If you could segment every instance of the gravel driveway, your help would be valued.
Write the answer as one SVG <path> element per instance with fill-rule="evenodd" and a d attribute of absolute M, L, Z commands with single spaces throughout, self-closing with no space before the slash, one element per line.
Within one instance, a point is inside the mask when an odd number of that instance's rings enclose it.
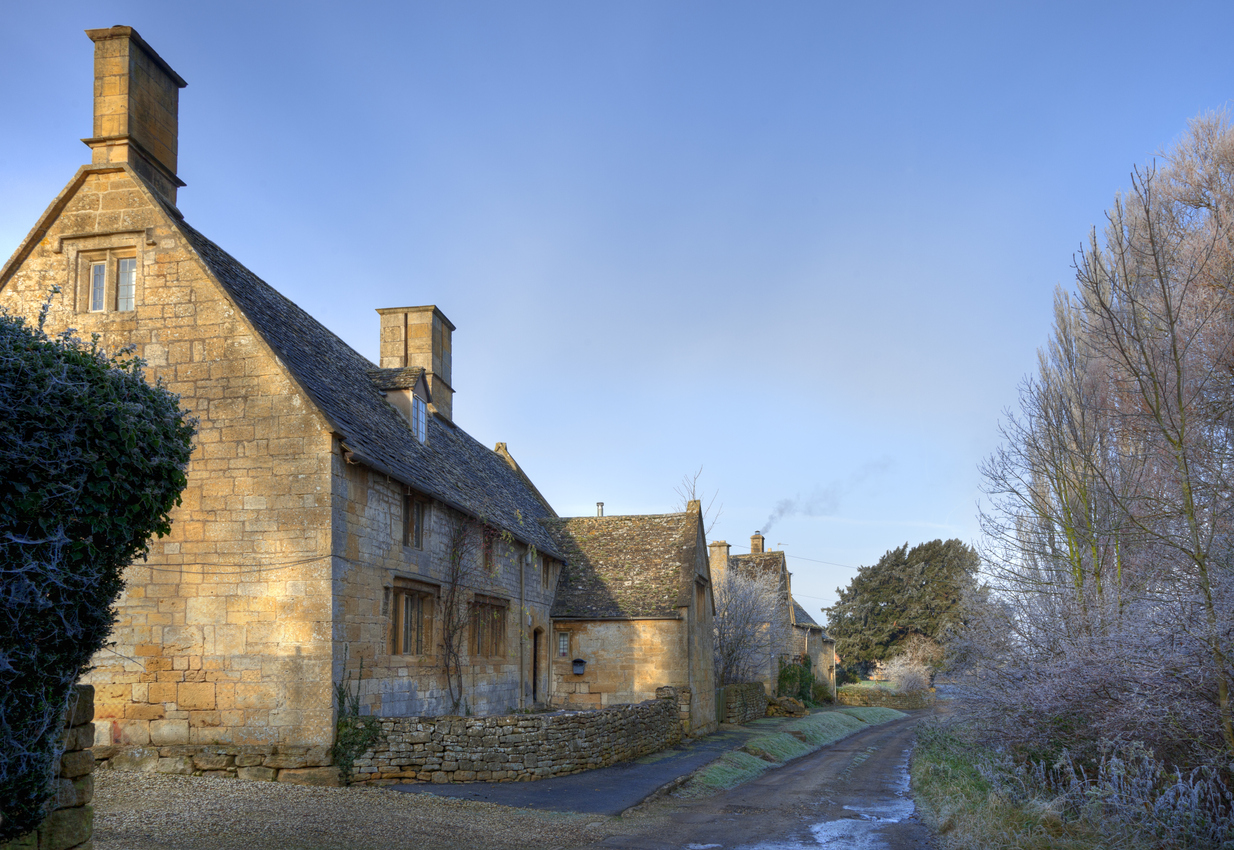
<path fill-rule="evenodd" d="M 133 773 L 106 770 L 95 772 L 94 850 L 376 850 L 408 845 L 421 850 L 482 850 L 570 848 L 593 843 L 621 829 L 619 820 L 602 816 L 527 810 L 363 787 L 321 788 L 230 779 Z"/>

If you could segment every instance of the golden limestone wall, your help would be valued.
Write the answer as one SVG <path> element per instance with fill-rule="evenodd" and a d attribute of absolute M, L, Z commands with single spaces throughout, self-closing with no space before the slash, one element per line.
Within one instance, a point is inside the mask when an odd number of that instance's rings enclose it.
<path fill-rule="evenodd" d="M 363 712 L 386 717 L 450 714 L 452 707 L 441 659 L 442 600 L 432 600 L 431 625 L 423 654 L 391 654 L 391 630 L 397 614 L 391 597 L 400 579 L 439 589 L 445 586 L 451 528 L 448 510 L 443 504 L 424 498 L 426 528 L 421 549 L 403 545 L 403 484 L 365 466 L 337 457 L 334 464 L 335 590 L 335 680 L 363 675 L 357 688 Z M 537 628 L 548 630 L 548 598 L 539 563 L 520 568 L 519 562 L 526 552 L 525 546 L 499 539 L 494 542 L 494 567 L 491 574 L 477 568 L 465 581 L 467 590 L 507 601 L 504 651 L 501 655 L 463 658 L 463 693 L 467 710 L 479 715 L 503 713 L 519 708 L 520 683 L 530 705 L 532 635 Z M 542 658 L 547 658 L 547 640 L 542 640 Z M 541 676 L 540 694 L 547 683 L 547 673 Z"/>
<path fill-rule="evenodd" d="M 641 620 L 557 622 L 556 629 L 570 634 L 569 654 L 566 658 L 554 657 L 554 704 L 574 708 L 599 708 L 654 699 L 656 688 L 669 685 L 685 685 L 689 680 L 684 620 L 668 619 L 645 619 Z M 572 661 L 575 657 L 587 661 L 583 675 L 572 673 Z"/>
<path fill-rule="evenodd" d="M 207 273 L 188 246 L 128 171 L 95 167 L 59 199 L 64 209 L 40 224 L 47 230 L 0 292 L 0 305 L 32 317 L 53 284 L 64 288 L 53 304 L 47 325 L 52 332 L 73 326 L 84 339 L 97 332 L 109 351 L 130 343 L 149 362 L 148 379 L 163 379 L 201 423 L 181 507 L 174 511 L 171 536 L 152 542 L 149 560 L 132 565 L 119 605 L 114 650 L 99 653 L 86 680 L 96 686 L 96 739 L 105 758 L 110 745 L 279 744 L 327 745 L 332 742 L 329 501 L 332 440 L 326 426 L 261 339 Z M 119 311 L 111 287 L 105 312 L 89 312 L 88 261 L 103 259 L 113 275 L 118 258 L 137 257 L 135 309 Z"/>

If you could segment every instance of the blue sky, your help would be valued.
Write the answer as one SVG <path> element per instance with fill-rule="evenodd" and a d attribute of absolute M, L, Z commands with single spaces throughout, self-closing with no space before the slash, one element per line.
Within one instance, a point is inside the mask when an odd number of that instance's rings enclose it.
<path fill-rule="evenodd" d="M 661 512 L 674 509 L 680 477 L 696 470 L 724 508 L 712 534 L 743 550 L 756 528 L 789 554 L 796 596 L 815 616 L 859 566 L 904 542 L 977 537 L 978 463 L 998 445 L 997 425 L 1048 332 L 1052 289 L 1071 280 L 1071 256 L 1130 176 L 1182 133 L 1188 120 L 1234 98 L 1228 33 L 1234 30 L 1234 5 L 1213 3 L 662 3 L 299 3 L 61 2 L 8 9 L 0 40 L 0 253 L 9 254 L 89 152 L 78 140 L 91 134 L 92 46 L 82 29 L 130 24 L 188 81 L 180 105 L 180 207 L 188 220 L 371 359 L 377 357 L 377 307 L 436 303 L 455 324 L 455 419 L 486 445 L 503 440 L 561 514 Z"/>

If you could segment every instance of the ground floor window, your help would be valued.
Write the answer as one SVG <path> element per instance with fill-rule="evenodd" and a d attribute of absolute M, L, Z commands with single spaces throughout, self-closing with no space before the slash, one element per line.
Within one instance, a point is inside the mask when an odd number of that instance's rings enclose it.
<path fill-rule="evenodd" d="M 432 655 L 432 629 L 434 602 L 437 595 L 437 587 L 412 580 L 396 579 L 393 591 L 391 653 L 395 655 Z"/>
<path fill-rule="evenodd" d="M 471 640 L 472 654 L 479 656 L 501 656 L 505 654 L 506 644 L 506 622 L 509 604 L 507 600 L 476 594 L 472 605 Z"/>
<path fill-rule="evenodd" d="M 569 649 L 570 641 L 568 632 L 557 632 L 557 655 L 561 658 L 565 658 L 569 656 Z"/>

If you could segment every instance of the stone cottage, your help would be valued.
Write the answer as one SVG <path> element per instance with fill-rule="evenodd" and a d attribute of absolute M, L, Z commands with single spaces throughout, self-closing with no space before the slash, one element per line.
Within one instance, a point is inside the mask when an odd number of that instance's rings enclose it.
<path fill-rule="evenodd" d="M 506 712 L 544 701 L 549 685 L 550 606 L 563 559 L 557 540 L 541 522 L 556 515 L 501 443 L 494 450 L 478 444 L 453 420 L 452 323 L 434 305 L 380 309 L 380 363 L 373 364 L 187 223 L 177 204 L 177 96 L 186 83 L 131 27 L 89 30 L 95 53 L 92 162 L 79 168 L 0 271 L 0 306 L 30 316 L 55 288 L 47 328 L 98 336 L 108 351 L 131 345 L 148 364 L 148 378 L 165 382 L 200 423 L 185 490 L 168 536 L 152 543 L 149 559 L 128 569 L 112 647 L 93 659 L 99 745 L 315 747 L 300 763 L 323 763 L 336 728 L 331 684 L 356 675 L 363 710 L 382 715 Z M 459 653 L 459 677 L 449 682 L 440 664 L 448 630 Z"/>
<path fill-rule="evenodd" d="M 712 575 L 719 577 L 730 571 L 750 575 L 770 576 L 779 588 L 782 604 L 772 615 L 779 624 L 779 632 L 785 636 L 781 646 L 772 650 L 762 664 L 763 673 L 759 678 L 770 696 L 774 694 L 780 663 L 809 657 L 816 680 L 828 682 L 834 694 L 835 682 L 834 642 L 792 596 L 791 573 L 787 568 L 786 554 L 782 551 L 766 551 L 764 535 L 757 531 L 750 537 L 750 554 L 733 555 L 726 541 L 714 541 L 709 546 L 709 558 Z"/>
<path fill-rule="evenodd" d="M 714 604 L 700 502 L 690 501 L 686 512 L 673 514 L 550 518 L 540 519 L 565 561 L 552 609 L 554 704 L 569 707 L 598 707 L 653 699 L 658 686 L 671 684 L 689 692 L 688 733 L 701 735 L 716 728 L 713 647 Z"/>

